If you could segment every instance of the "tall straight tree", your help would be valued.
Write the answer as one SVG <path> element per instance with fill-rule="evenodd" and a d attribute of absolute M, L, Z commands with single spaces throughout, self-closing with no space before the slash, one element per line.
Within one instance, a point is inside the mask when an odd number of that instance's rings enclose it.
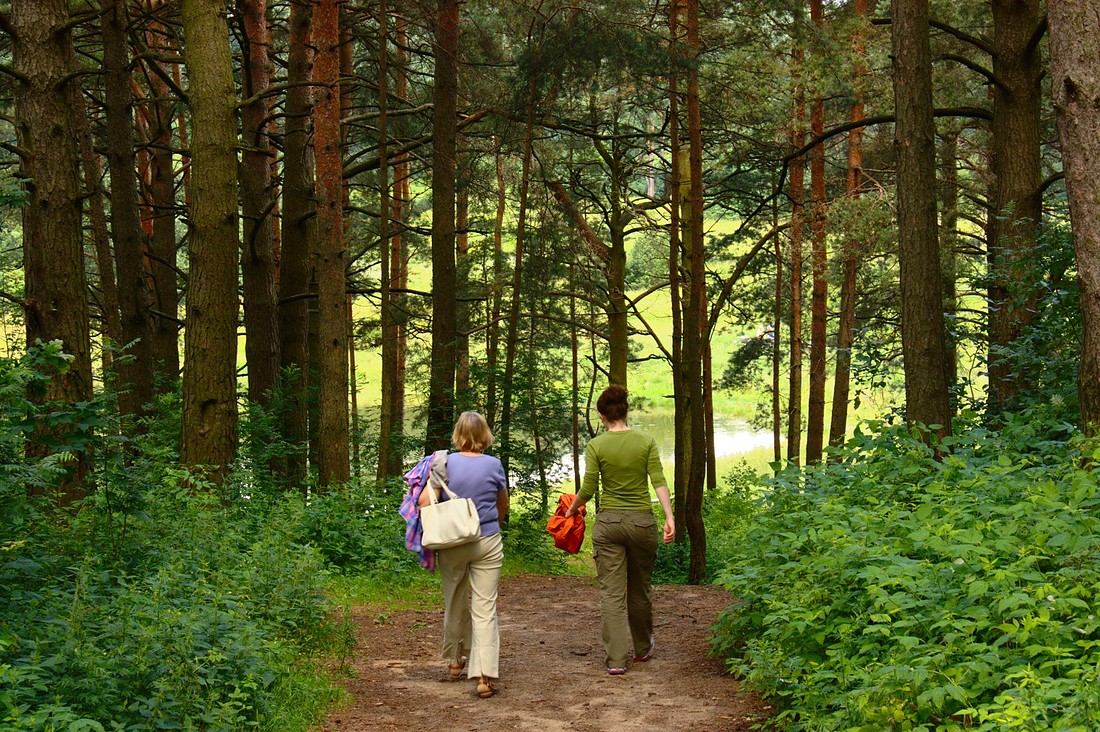
<path fill-rule="evenodd" d="M 824 434 L 828 281 L 827 280 L 825 154 L 824 143 L 817 143 L 811 152 L 811 251 L 812 273 L 811 300 L 811 332 L 809 382 L 805 458 L 807 464 L 819 463 L 822 457 Z M 811 105 L 811 136 L 818 140 L 824 131 L 824 100 L 822 91 L 816 88 Z M 810 16 L 815 29 L 814 55 L 821 55 L 824 26 L 822 0 L 810 0 Z M 821 86 L 823 82 L 818 79 L 816 86 Z"/>
<path fill-rule="evenodd" d="M 907 422 L 925 426 L 938 425 L 936 432 L 942 436 L 951 432 L 951 415 L 949 406 L 941 276 L 938 244 L 935 175 L 935 152 L 928 0 L 892 0 L 893 87 L 896 112 L 894 146 L 897 163 L 897 203 L 898 213 L 902 346 L 904 363 Z"/>
<path fill-rule="evenodd" d="M 310 365 L 308 355 L 308 312 L 307 301 L 312 265 L 311 245 L 315 223 L 313 194 L 314 184 L 314 166 L 309 123 L 312 101 L 308 83 L 312 77 L 312 6 L 309 0 L 292 0 L 290 7 L 287 72 L 288 86 L 285 97 L 285 116 L 283 148 L 283 178 L 281 212 L 281 254 L 279 266 L 279 315 L 280 365 L 292 380 L 285 388 L 288 402 L 282 426 L 285 439 L 297 449 L 287 457 L 287 480 L 289 484 L 303 486 L 307 470 L 306 450 L 308 429 L 308 393 Z"/>
<path fill-rule="evenodd" d="M 685 222 L 691 233 L 690 285 L 693 295 L 683 318 L 684 336 L 683 357 L 688 366 L 685 372 L 684 395 L 688 404 L 692 439 L 694 443 L 688 467 L 685 509 L 688 536 L 690 541 L 689 564 L 689 582 L 696 584 L 703 582 L 706 570 L 706 546 L 702 510 L 706 460 L 702 442 L 704 431 L 704 386 L 702 382 L 702 335 L 705 289 L 704 282 L 705 268 L 703 213 L 702 142 L 698 67 L 694 64 L 688 69 L 686 97 L 691 199 L 690 221 Z M 699 20 L 699 0 L 686 0 L 685 14 L 686 42 L 690 53 L 697 59 L 700 49 Z"/>
<path fill-rule="evenodd" d="M 147 140 L 151 158 L 145 210 L 146 224 L 151 230 L 148 241 L 148 273 L 151 279 L 152 303 L 151 345 L 154 373 L 161 378 L 155 380 L 154 388 L 164 391 L 170 390 L 180 372 L 178 310 L 180 297 L 177 281 L 177 265 L 175 173 L 173 158 L 173 130 L 176 104 L 166 79 L 174 77 L 173 69 L 154 56 L 177 57 L 178 53 L 165 39 L 167 27 L 154 21 L 146 32 L 147 45 L 154 52 L 141 60 L 144 75 L 148 80 L 151 97 L 146 103 L 152 107 L 147 116 L 151 119 Z"/>
<path fill-rule="evenodd" d="M 73 109 L 76 76 L 67 0 L 17 0 L 12 3 L 11 30 L 13 68 L 15 79 L 15 123 L 27 198 L 23 211 L 24 307 L 27 343 L 59 341 L 64 351 L 73 358 L 68 369 L 50 378 L 44 399 L 72 403 L 90 400 L 92 393 L 89 320 L 81 222 L 83 194 L 79 176 L 79 153 Z M 79 455 L 72 480 L 67 480 L 56 498 L 64 506 L 85 495 L 82 479 L 88 467 L 87 455 Z M 46 454 L 46 449 L 36 434 L 28 448 L 35 454 Z"/>
<path fill-rule="evenodd" d="M 802 155 L 791 160 L 790 169 L 791 229 L 790 262 L 790 346 L 787 459 L 797 465 L 801 461 L 803 360 L 802 317 L 803 243 L 805 187 L 805 164 Z M 792 53 L 793 109 L 790 131 L 790 147 L 793 152 L 801 149 L 805 141 L 805 94 L 802 79 L 804 72 L 804 51 L 796 35 Z M 795 17 L 796 23 L 802 16 L 802 0 L 797 0 Z"/>
<path fill-rule="evenodd" d="M 244 47 L 242 82 L 245 102 L 241 109 L 243 149 L 240 170 L 241 207 L 244 237 L 241 259 L 246 356 L 249 400 L 259 404 L 268 404 L 275 390 L 279 374 L 279 349 L 276 281 L 275 195 L 271 163 L 272 152 L 268 127 L 272 122 L 267 94 L 270 84 L 270 34 L 267 19 L 267 0 L 243 0 L 239 4 L 242 18 Z"/>
<path fill-rule="evenodd" d="M 849 402 L 852 348 L 855 313 L 858 242 L 849 240 L 846 244 L 842 262 L 842 278 L 838 324 L 834 386 L 829 436 L 829 445 L 841 445 L 846 437 Z M 867 0 L 854 0 L 854 10 L 860 25 L 856 28 L 853 38 L 853 49 L 856 61 L 853 71 L 853 97 L 849 110 L 849 120 L 853 125 L 862 122 L 864 115 L 863 91 L 867 71 L 863 24 L 867 17 Z M 846 195 L 853 201 L 860 197 L 862 185 L 862 128 L 856 127 L 848 132 Z"/>
<path fill-rule="evenodd" d="M 131 358 L 120 361 L 118 367 L 119 408 L 125 414 L 138 415 L 153 398 L 152 324 L 150 310 L 151 300 L 144 263 L 143 236 L 140 219 L 137 179 L 134 164 L 134 134 L 129 46 L 126 28 L 129 18 L 126 0 L 104 0 L 101 24 L 104 47 L 104 77 L 107 157 L 110 180 L 111 224 L 118 274 L 122 332 L 122 345 L 128 346 Z"/>
<path fill-rule="evenodd" d="M 1100 17 L 1092 0 L 1050 0 L 1048 5 L 1051 65 L 1051 87 L 1062 154 L 1078 272 L 1083 334 L 1078 383 L 1082 429 L 1094 436 L 1100 429 L 1100 116 L 1095 112 L 1100 101 L 1100 49 L 1095 40 L 1100 34 Z"/>
<path fill-rule="evenodd" d="M 379 29 L 378 74 L 379 91 L 378 96 L 379 201 L 379 251 L 381 267 L 380 284 L 382 344 L 381 349 L 382 370 L 379 433 L 379 450 L 376 478 L 380 484 L 389 476 L 398 474 L 400 461 L 394 438 L 396 416 L 397 340 L 395 311 L 396 303 L 393 297 L 393 261 L 390 249 L 391 197 L 390 192 L 388 108 L 390 90 L 388 76 L 388 30 L 389 20 L 386 0 L 379 0 L 377 12 Z"/>
<path fill-rule="evenodd" d="M 316 162 L 317 232 L 316 273 L 318 305 L 319 362 L 317 366 L 319 405 L 318 443 L 316 447 L 319 482 L 323 486 L 344 482 L 350 478 L 348 388 L 348 318 L 347 313 L 343 208 L 344 196 L 342 154 L 340 76 L 340 0 L 322 0 L 314 7 L 313 44 L 317 51 L 315 66 L 316 95 L 314 110 L 314 145 Z"/>
<path fill-rule="evenodd" d="M 460 19 L 459 0 L 438 0 L 433 48 L 435 60 L 434 89 L 432 176 L 432 337 L 428 414 L 425 451 L 444 449 L 449 445 L 454 416 L 457 326 L 456 314 L 457 278 L 455 255 L 455 226 L 459 25 Z"/>
<path fill-rule="evenodd" d="M 1038 42 L 1040 26 L 1039 0 L 993 0 L 994 40 L 993 67 L 994 81 L 993 147 L 994 199 L 988 230 L 988 253 L 991 285 L 989 291 L 989 383 L 991 402 L 995 408 L 1003 406 L 1027 379 L 1015 360 L 1002 350 L 1012 346 L 1033 319 L 1037 294 L 1033 256 L 1041 211 L 1040 188 L 1041 97 L 1040 82 L 1043 72 Z"/>
<path fill-rule="evenodd" d="M 81 162 L 83 181 L 87 194 L 89 227 L 98 273 L 98 304 L 102 320 L 101 328 L 104 339 L 116 343 L 123 343 L 113 251 L 111 246 L 104 194 L 100 159 L 94 149 L 84 96 L 78 90 L 74 95 L 74 108 Z M 103 348 L 102 361 L 104 369 L 110 368 L 113 361 L 111 349 Z"/>
<path fill-rule="evenodd" d="M 674 522 L 677 527 L 676 542 L 683 543 L 686 539 L 686 533 L 679 530 L 680 526 L 686 526 L 686 457 L 690 448 L 690 436 L 679 425 L 687 423 L 682 366 L 682 349 L 683 317 L 681 293 L 681 199 L 685 192 L 681 175 L 682 152 L 680 115 L 679 68 L 678 57 L 681 43 L 680 0 L 670 0 L 668 12 L 670 56 L 673 60 L 669 80 L 669 158 L 672 163 L 668 178 L 670 195 L 669 238 L 669 285 L 672 319 L 672 371 L 675 434 L 674 441 L 674 454 L 680 458 L 674 461 L 673 491 L 674 511 Z"/>
<path fill-rule="evenodd" d="M 183 405 L 181 435 L 181 460 L 187 466 L 210 470 L 215 481 L 223 477 L 234 457 L 237 438 L 236 367 L 238 298 L 237 293 L 239 240 L 238 215 L 236 103 L 228 28 L 222 0 L 183 0 L 182 10 L 193 132 L 191 139 L 191 196 L 189 242 L 189 281 L 184 351 Z"/>

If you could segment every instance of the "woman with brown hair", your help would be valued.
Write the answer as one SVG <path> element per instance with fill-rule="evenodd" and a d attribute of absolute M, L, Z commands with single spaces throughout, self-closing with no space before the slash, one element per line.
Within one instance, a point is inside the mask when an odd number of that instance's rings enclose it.
<path fill-rule="evenodd" d="M 658 544 L 658 531 L 649 490 L 651 483 L 664 514 L 663 541 L 668 544 L 675 538 L 675 527 L 668 486 L 664 476 L 656 443 L 652 436 L 629 427 L 626 420 L 628 411 L 627 390 L 622 385 L 612 384 L 597 399 L 597 411 L 606 430 L 587 444 L 582 487 L 565 516 L 572 516 L 600 490 L 601 498 L 592 534 L 592 541 L 600 588 L 602 635 L 605 651 L 605 662 L 609 675 L 625 674 L 629 658 L 637 663 L 649 661 L 654 651 L 651 581 Z"/>

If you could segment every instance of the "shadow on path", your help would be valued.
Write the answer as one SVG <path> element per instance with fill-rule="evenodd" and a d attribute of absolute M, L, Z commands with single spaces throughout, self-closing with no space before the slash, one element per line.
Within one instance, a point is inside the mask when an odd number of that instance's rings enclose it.
<path fill-rule="evenodd" d="M 594 577 L 524 575 L 502 579 L 498 605 L 501 629 L 501 678 L 494 698 L 477 699 L 474 681 L 451 682 L 439 653 L 443 610 L 387 612 L 383 607 L 355 608 L 356 640 L 353 677 L 344 682 L 352 697 L 349 705 L 329 716 L 323 731 L 384 732 L 415 730 L 517 730 L 602 732 L 606 730 L 674 732 L 680 730 L 747 731 L 770 710 L 752 695 L 740 693 L 737 680 L 722 674 L 720 661 L 708 657 L 709 628 L 730 599 L 720 588 L 709 586 L 659 585 L 654 588 L 656 654 L 650 662 L 633 665 L 625 676 L 611 677 L 604 672 L 597 590 Z"/>

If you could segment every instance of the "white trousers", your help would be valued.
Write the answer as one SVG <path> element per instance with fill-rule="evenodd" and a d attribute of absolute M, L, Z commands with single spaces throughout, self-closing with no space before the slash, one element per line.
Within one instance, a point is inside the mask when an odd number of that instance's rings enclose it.
<path fill-rule="evenodd" d="M 449 663 L 457 665 L 464 656 L 468 658 L 467 677 L 474 678 L 484 677 L 499 678 L 499 626 L 497 614 L 497 594 L 503 558 L 502 534 L 497 533 L 460 546 L 438 551 L 436 556 L 445 602 L 442 654 Z"/>

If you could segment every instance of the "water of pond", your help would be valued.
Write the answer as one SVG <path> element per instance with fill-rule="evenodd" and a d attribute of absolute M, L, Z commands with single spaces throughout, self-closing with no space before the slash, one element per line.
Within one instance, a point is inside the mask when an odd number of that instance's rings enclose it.
<path fill-rule="evenodd" d="M 715 453 L 717 459 L 743 454 L 762 447 L 769 447 L 773 444 L 771 430 L 756 430 L 746 422 L 714 415 Z M 674 447 L 675 438 L 674 421 L 674 414 L 670 412 L 631 413 L 629 424 L 653 436 L 657 442 L 661 457 L 667 469 L 675 462 Z M 567 454 L 561 458 L 561 465 L 567 477 L 572 477 L 572 456 Z M 583 451 L 579 461 L 582 474 L 584 469 Z"/>

